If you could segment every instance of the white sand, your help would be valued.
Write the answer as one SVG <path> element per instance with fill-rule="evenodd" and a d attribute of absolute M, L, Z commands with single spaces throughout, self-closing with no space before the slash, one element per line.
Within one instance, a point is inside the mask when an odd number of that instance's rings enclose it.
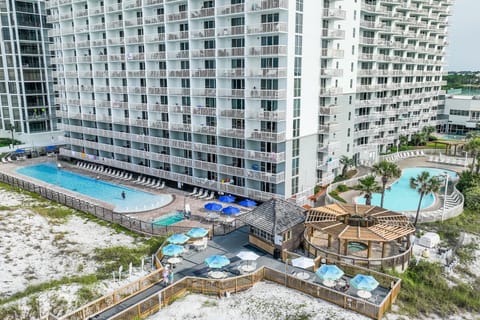
<path fill-rule="evenodd" d="M 256 320 L 299 319 L 301 315 L 308 315 L 307 319 L 315 320 L 336 319 L 365 320 L 370 318 L 346 310 L 337 306 L 276 284 L 262 282 L 256 284 L 253 288 L 226 298 L 219 298 L 194 294 L 190 294 L 183 298 L 178 300 L 173 304 L 147 319 L 152 320 L 159 320 L 164 319 L 177 320 L 186 319 L 206 320 L 216 319 L 245 320 L 249 319 Z"/>
<path fill-rule="evenodd" d="M 120 234 L 107 227 L 101 226 L 78 216 L 71 216 L 66 223 L 58 224 L 53 223 L 46 218 L 25 207 L 36 204 L 36 200 L 22 194 L 0 190 L 0 205 L 4 210 L 0 210 L 0 297 L 4 298 L 25 290 L 29 286 L 76 275 L 84 275 L 93 273 L 97 267 L 93 258 L 94 249 L 116 246 L 134 246 L 134 240 L 131 236 Z M 51 300 L 65 300 L 63 311 L 74 310 L 77 306 L 72 304 L 77 300 L 76 293 L 81 286 L 73 284 L 42 293 L 38 297 L 41 311 L 49 311 Z M 131 279 L 125 279 L 121 282 L 105 281 L 97 285 L 92 289 L 102 295 L 146 273 L 136 268 L 134 274 Z M 20 305 L 26 310 L 26 302 L 33 297 L 28 297 L 11 303 Z M 124 277 L 128 276 L 128 270 L 125 270 Z"/>

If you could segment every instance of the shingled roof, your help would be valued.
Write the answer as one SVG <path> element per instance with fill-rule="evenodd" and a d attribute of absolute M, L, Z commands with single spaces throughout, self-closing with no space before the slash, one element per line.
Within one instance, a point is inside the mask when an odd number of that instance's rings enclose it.
<path fill-rule="evenodd" d="M 272 199 L 266 202 L 265 202 L 247 214 L 243 216 L 244 223 L 264 231 L 271 235 L 275 234 L 279 234 L 305 221 L 305 209 L 296 205 L 296 204 L 280 199 Z M 274 222 L 276 218 L 276 232 L 274 232 L 275 223 Z"/>

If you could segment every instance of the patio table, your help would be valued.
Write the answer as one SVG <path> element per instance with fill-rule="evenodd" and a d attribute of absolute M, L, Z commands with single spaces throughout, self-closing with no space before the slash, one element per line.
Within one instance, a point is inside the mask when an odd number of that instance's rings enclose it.
<path fill-rule="evenodd" d="M 208 273 L 208 275 L 210 278 L 217 279 L 221 279 L 226 277 L 227 276 L 226 273 L 225 273 L 221 271 L 212 271 Z"/>
<path fill-rule="evenodd" d="M 177 257 L 172 257 L 168 259 L 167 262 L 173 265 L 180 263 L 182 260 L 181 258 Z"/>
<path fill-rule="evenodd" d="M 239 267 L 240 271 L 248 273 L 254 271 L 256 269 L 254 265 L 244 264 L 246 265 L 242 265 Z"/>
<path fill-rule="evenodd" d="M 368 299 L 372 297 L 372 294 L 370 292 L 362 290 L 359 290 L 357 293 L 358 296 L 365 299 Z"/>
<path fill-rule="evenodd" d="M 331 280 L 325 280 L 321 283 L 327 287 L 334 287 L 335 285 L 335 281 Z"/>
<path fill-rule="evenodd" d="M 296 273 L 295 277 L 302 280 L 306 280 L 310 278 L 310 275 L 308 273 L 304 272 L 298 272 L 300 273 Z"/>

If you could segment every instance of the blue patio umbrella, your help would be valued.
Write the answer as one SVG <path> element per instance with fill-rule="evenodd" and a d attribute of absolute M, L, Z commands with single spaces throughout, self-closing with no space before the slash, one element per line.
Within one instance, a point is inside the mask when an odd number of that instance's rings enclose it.
<path fill-rule="evenodd" d="M 213 211 L 220 211 L 222 209 L 222 205 L 221 205 L 217 203 L 208 203 L 204 205 L 204 207 L 206 210 Z"/>
<path fill-rule="evenodd" d="M 20 154 L 21 153 L 25 153 L 25 150 L 23 149 L 17 149 L 16 148 L 15 153 Z"/>
<path fill-rule="evenodd" d="M 371 291 L 375 289 L 379 284 L 377 280 L 373 277 L 368 275 L 358 274 L 355 277 L 350 280 L 350 284 L 354 287 L 359 290 L 367 291 Z"/>
<path fill-rule="evenodd" d="M 224 214 L 229 215 L 234 215 L 239 213 L 240 211 L 240 209 L 236 207 L 230 206 L 223 208 L 222 211 Z"/>
<path fill-rule="evenodd" d="M 200 238 L 205 236 L 208 234 L 209 230 L 204 228 L 200 228 L 196 227 L 198 228 L 193 228 L 188 231 L 187 234 L 189 237 L 194 238 Z"/>
<path fill-rule="evenodd" d="M 221 268 L 229 264 L 230 264 L 230 260 L 226 257 L 222 255 L 221 256 L 217 255 L 213 255 L 205 259 L 205 264 L 210 268 Z"/>
<path fill-rule="evenodd" d="M 162 248 L 162 251 L 163 255 L 170 256 L 177 256 L 184 252 L 184 247 L 179 245 L 173 244 L 169 244 Z"/>
<path fill-rule="evenodd" d="M 235 197 L 231 195 L 223 195 L 218 198 L 219 201 L 227 203 L 231 203 L 235 202 Z"/>
<path fill-rule="evenodd" d="M 174 234 L 167 238 L 167 240 L 169 243 L 178 244 L 183 244 L 189 240 L 189 237 L 184 234 Z"/>
<path fill-rule="evenodd" d="M 246 200 L 243 200 L 237 203 L 240 205 L 246 207 L 253 207 L 257 205 L 258 204 L 254 201 L 249 199 L 244 199 Z"/>
<path fill-rule="evenodd" d="M 322 280 L 328 280 L 332 281 L 337 280 L 343 276 L 344 274 L 343 270 L 342 270 L 335 265 L 331 265 L 325 264 L 318 269 L 317 268 L 316 275 Z"/>

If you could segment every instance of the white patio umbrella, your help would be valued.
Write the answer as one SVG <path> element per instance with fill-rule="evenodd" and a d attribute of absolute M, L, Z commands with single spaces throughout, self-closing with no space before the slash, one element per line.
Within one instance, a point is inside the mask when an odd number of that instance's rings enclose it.
<path fill-rule="evenodd" d="M 301 257 L 296 258 L 291 260 L 292 266 L 301 268 L 306 269 L 314 266 L 315 264 L 313 259 L 301 256 Z"/>
<path fill-rule="evenodd" d="M 253 261 L 259 258 L 259 255 L 251 251 L 241 251 L 236 255 L 242 260 Z"/>

